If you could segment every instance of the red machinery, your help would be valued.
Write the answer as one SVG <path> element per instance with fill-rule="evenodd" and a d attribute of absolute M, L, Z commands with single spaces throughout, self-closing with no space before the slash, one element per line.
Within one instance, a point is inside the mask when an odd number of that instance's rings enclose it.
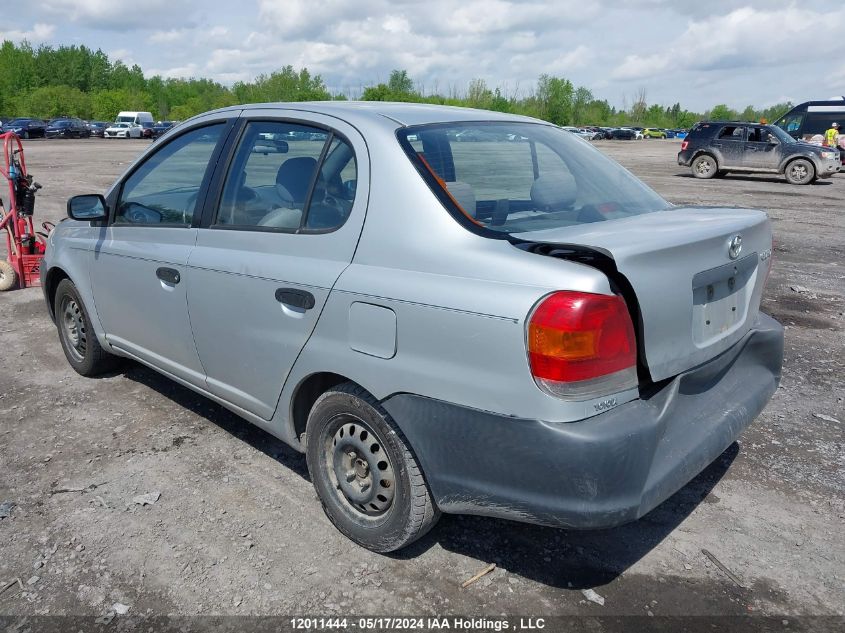
<path fill-rule="evenodd" d="M 29 286 L 40 285 L 40 265 L 46 249 L 48 234 L 55 226 L 47 221 L 42 224 L 43 232 L 36 232 L 33 227 L 33 218 L 35 193 L 42 187 L 27 174 L 23 148 L 19 138 L 13 132 L 0 135 L 3 151 L 0 161 L 0 173 L 8 181 L 8 209 L 4 205 L 0 197 L 0 231 L 5 232 L 8 262 L 0 259 L 0 291 L 11 289 L 18 282 L 21 289 Z"/>

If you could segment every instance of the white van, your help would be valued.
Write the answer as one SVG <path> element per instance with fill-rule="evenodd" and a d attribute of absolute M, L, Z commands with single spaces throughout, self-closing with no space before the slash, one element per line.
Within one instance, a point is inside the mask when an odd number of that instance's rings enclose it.
<path fill-rule="evenodd" d="M 121 111 L 117 116 L 115 120 L 116 123 L 128 123 L 132 125 L 140 125 L 145 122 L 153 123 L 154 121 L 151 113 L 149 112 Z"/>

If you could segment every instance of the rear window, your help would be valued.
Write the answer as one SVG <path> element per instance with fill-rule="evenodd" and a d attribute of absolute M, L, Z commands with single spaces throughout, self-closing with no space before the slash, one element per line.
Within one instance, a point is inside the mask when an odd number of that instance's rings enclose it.
<path fill-rule="evenodd" d="M 402 128 L 398 133 L 400 142 L 420 173 L 456 218 L 467 226 L 504 233 L 521 233 L 616 219 L 666 209 L 672 206 L 618 164 L 606 157 L 582 139 L 560 128 L 549 125 L 515 122 L 442 124 Z"/>

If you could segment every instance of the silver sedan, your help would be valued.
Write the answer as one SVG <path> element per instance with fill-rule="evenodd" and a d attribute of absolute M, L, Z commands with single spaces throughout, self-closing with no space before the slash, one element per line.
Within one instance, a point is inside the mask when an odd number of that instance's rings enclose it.
<path fill-rule="evenodd" d="M 349 538 L 377 552 L 399 549 L 428 532 L 442 512 L 477 514 L 571 528 L 602 528 L 638 519 L 679 489 L 724 451 L 765 406 L 779 382 L 783 343 L 782 327 L 758 310 L 773 251 L 771 225 L 765 213 L 747 209 L 674 207 L 614 162 L 567 131 L 541 121 L 484 111 L 423 105 L 372 103 L 295 103 L 230 107 L 195 117 L 164 134 L 104 193 L 73 197 L 68 203 L 69 219 L 55 229 L 41 271 L 45 297 L 68 362 L 86 377 L 114 367 L 120 357 L 134 359 L 228 408 L 306 454 L 310 475 L 328 517 Z"/>

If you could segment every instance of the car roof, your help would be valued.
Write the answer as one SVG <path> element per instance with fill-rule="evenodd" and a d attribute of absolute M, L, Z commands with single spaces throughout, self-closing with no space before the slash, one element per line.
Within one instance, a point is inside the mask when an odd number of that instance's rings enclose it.
<path fill-rule="evenodd" d="M 528 117 L 485 110 L 441 105 L 393 102 L 345 101 L 327 101 L 320 102 L 264 103 L 235 106 L 216 111 L 221 112 L 240 110 L 245 111 L 275 109 L 291 111 L 301 111 L 332 116 L 353 123 L 376 123 L 383 124 L 387 119 L 403 127 L 448 122 L 511 121 L 552 124 Z"/>

